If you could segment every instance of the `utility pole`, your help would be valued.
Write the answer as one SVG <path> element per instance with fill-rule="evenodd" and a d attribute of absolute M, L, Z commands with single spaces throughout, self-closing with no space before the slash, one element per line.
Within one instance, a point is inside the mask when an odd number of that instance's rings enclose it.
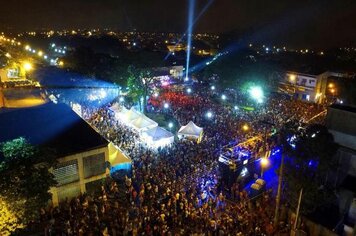
<path fill-rule="evenodd" d="M 281 197 L 281 191 L 282 183 L 283 177 L 282 179 L 283 174 L 284 162 L 284 153 L 282 153 L 281 162 L 280 170 L 279 171 L 278 186 L 276 200 L 276 205 L 274 219 L 274 227 L 277 228 L 279 221 L 279 212 Z"/>
<path fill-rule="evenodd" d="M 295 236 L 296 234 L 297 227 L 298 223 L 300 208 L 302 197 L 303 191 L 303 187 L 300 191 L 298 202 L 298 204 L 296 214 L 296 218 L 291 232 L 291 236 Z"/>

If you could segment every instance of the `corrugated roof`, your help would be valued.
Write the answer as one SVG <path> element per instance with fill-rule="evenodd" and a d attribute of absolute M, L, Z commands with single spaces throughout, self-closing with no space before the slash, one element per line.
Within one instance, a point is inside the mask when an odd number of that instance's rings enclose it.
<path fill-rule="evenodd" d="M 108 145 L 108 141 L 105 139 L 98 133 L 87 123 L 76 114 L 71 108 L 64 104 L 58 104 L 48 103 L 43 105 L 29 108 L 11 109 L 0 108 L 0 143 L 5 142 L 20 137 L 26 138 L 31 144 L 49 148 L 56 150 L 57 157 L 61 157 L 90 150 Z"/>

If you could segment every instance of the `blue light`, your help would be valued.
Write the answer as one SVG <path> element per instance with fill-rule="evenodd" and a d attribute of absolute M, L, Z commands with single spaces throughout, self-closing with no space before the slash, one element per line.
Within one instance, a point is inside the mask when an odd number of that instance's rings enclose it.
<path fill-rule="evenodd" d="M 215 90 L 215 86 L 211 86 L 211 90 Z"/>
<path fill-rule="evenodd" d="M 208 118 L 212 118 L 213 115 L 212 112 L 208 111 L 210 112 L 206 112 L 208 113 L 206 114 Z"/>
<path fill-rule="evenodd" d="M 187 42 L 187 50 L 186 69 L 186 73 L 185 78 L 188 78 L 189 72 L 190 63 L 191 49 L 192 36 L 193 26 L 193 21 L 195 4 L 195 0 L 189 0 L 189 8 L 188 19 L 188 23 Z"/>
<path fill-rule="evenodd" d="M 190 89 L 189 87 L 187 90 L 187 93 L 191 93 L 192 91 L 191 87 Z"/>

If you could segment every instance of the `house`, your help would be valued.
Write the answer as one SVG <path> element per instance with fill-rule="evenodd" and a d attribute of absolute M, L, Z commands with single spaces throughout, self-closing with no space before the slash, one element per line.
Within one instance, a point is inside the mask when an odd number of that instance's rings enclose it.
<path fill-rule="evenodd" d="M 59 104 L 47 103 L 43 105 L 25 108 L 19 108 L 15 109 L 5 108 L 0 108 L 0 143 L 8 141 L 20 137 L 26 138 L 31 144 L 53 150 L 57 160 L 57 164 L 51 170 L 58 184 L 49 191 L 52 193 L 52 203 L 56 205 L 67 198 L 75 197 L 81 193 L 93 190 L 104 178 L 110 174 L 110 170 L 108 167 L 123 163 L 131 163 L 130 159 L 111 143 L 104 138 L 85 121 L 81 118 L 68 106 L 64 104 Z"/>

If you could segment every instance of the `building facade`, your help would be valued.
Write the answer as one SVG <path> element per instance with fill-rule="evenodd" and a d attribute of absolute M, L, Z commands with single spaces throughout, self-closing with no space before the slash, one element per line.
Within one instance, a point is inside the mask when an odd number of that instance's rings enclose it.
<path fill-rule="evenodd" d="M 56 165 L 49 170 L 54 174 L 57 185 L 50 189 L 53 205 L 58 205 L 58 203 L 67 199 L 77 196 L 82 193 L 89 192 L 96 190 L 104 178 L 110 174 L 111 168 L 123 163 L 131 163 L 130 159 L 122 153 L 123 152 L 104 138 L 85 121 L 78 116 L 70 107 L 64 104 L 58 104 L 48 103 L 43 105 L 25 108 L 20 108 L 14 109 L 4 108 L 0 109 L 0 143 L 12 140 L 21 137 L 25 137 L 28 142 L 36 146 L 47 148 L 53 151 L 57 161 Z"/>

